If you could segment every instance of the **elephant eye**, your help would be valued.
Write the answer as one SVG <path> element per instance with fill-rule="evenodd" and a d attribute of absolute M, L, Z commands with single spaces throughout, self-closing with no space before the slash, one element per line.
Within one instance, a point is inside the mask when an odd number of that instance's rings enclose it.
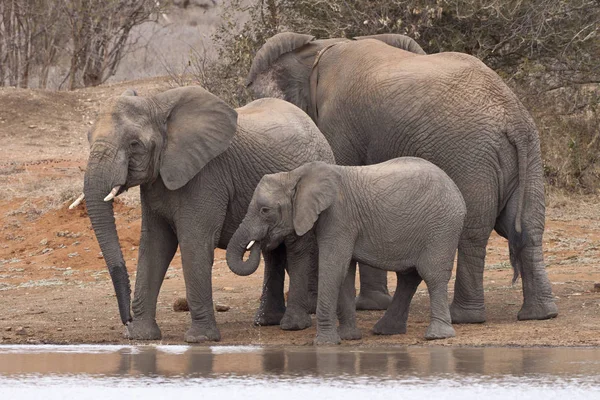
<path fill-rule="evenodd" d="M 260 211 L 261 215 L 268 215 L 266 214 L 270 213 L 271 209 L 272 208 L 266 207 L 261 207 Z"/>
<path fill-rule="evenodd" d="M 133 140 L 130 144 L 131 149 L 134 150 L 138 150 L 143 148 L 143 147 L 142 143 L 138 140 Z"/>

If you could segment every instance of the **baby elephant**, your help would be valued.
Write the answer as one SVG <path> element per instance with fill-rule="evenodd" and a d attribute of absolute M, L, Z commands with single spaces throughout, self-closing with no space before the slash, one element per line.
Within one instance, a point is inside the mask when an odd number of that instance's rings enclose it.
<path fill-rule="evenodd" d="M 464 200 L 456 185 L 440 168 L 425 160 L 411 157 L 404 157 L 369 166 L 353 167 L 331 165 L 321 162 L 311 162 L 291 171 L 263 176 L 255 191 L 246 216 L 239 228 L 248 239 L 248 249 L 258 241 L 262 247 L 273 248 L 290 235 L 305 235 L 314 228 L 319 248 L 319 258 L 316 344 L 340 343 L 340 339 L 358 339 L 362 336 L 356 325 L 354 302 L 354 266 L 356 261 L 382 269 L 396 271 L 398 283 L 391 305 L 374 329 L 374 333 L 383 334 L 405 333 L 410 302 L 421 280 L 425 281 L 430 295 L 431 321 L 424 338 L 433 339 L 453 337 L 456 333 L 452 327 L 447 296 L 447 286 L 452 273 L 453 263 L 466 212 Z M 228 249 L 228 264 L 239 265 L 240 249 Z M 336 313 L 339 318 L 339 328 L 336 330 Z M 235 273 L 247 272 L 231 268 Z"/>

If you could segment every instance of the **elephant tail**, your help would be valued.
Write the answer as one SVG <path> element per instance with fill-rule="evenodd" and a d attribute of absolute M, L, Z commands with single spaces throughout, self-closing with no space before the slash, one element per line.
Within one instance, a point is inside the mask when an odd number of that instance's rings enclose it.
<path fill-rule="evenodd" d="M 522 121 L 513 125 L 508 131 L 508 140 L 515 146 L 517 154 L 518 178 L 517 196 L 518 196 L 515 224 L 515 229 L 518 234 L 522 234 L 522 221 L 523 211 L 526 199 L 528 175 L 529 163 L 529 156 L 530 144 L 533 142 L 532 135 L 537 135 L 537 130 L 534 125 L 533 121 Z"/>
<path fill-rule="evenodd" d="M 515 229 L 517 233 L 522 233 L 522 216 L 525 200 L 527 176 L 528 162 L 528 136 L 523 136 L 515 143 L 517 152 L 518 172 L 518 198 L 515 222 Z"/>
<path fill-rule="evenodd" d="M 522 266 L 520 254 L 524 247 L 523 244 L 525 242 L 524 237 L 526 234 L 526 232 L 522 232 L 520 240 L 509 240 L 509 255 L 511 264 L 513 268 L 513 276 L 512 283 L 514 284 L 522 273 Z"/>

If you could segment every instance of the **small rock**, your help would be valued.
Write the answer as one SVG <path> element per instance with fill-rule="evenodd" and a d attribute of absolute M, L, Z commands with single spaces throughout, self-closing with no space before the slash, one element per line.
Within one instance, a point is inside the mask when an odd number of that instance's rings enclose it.
<path fill-rule="evenodd" d="M 52 249 L 50 248 L 47 248 L 43 249 L 41 253 L 44 254 L 45 254 L 52 251 Z"/>
<path fill-rule="evenodd" d="M 15 332 L 18 335 L 27 335 L 27 333 L 24 327 L 18 327 Z"/>
<path fill-rule="evenodd" d="M 62 329 L 63 328 L 59 327 L 58 326 L 57 331 L 62 331 Z"/>
<path fill-rule="evenodd" d="M 7 327 L 6 326 L 5 331 L 9 332 L 12 331 L 12 327 Z"/>
<path fill-rule="evenodd" d="M 78 252 L 72 252 L 74 253 L 69 253 L 68 256 L 70 258 L 77 257 L 79 256 Z"/>
<path fill-rule="evenodd" d="M 232 287 L 223 287 L 222 290 L 227 291 L 232 291 L 235 289 Z"/>
<path fill-rule="evenodd" d="M 227 312 L 229 309 L 230 311 L 230 306 L 223 304 L 218 303 L 216 304 L 215 305 L 215 310 L 218 312 Z"/>
<path fill-rule="evenodd" d="M 49 239 L 45 238 L 41 240 L 40 243 L 41 246 L 46 246 L 48 244 L 48 240 Z"/>
<path fill-rule="evenodd" d="M 176 299 L 173 305 L 173 310 L 176 312 L 185 312 L 189 311 L 189 307 L 186 298 L 179 298 L 177 299 Z"/>
<path fill-rule="evenodd" d="M 32 129 L 33 129 L 37 127 L 36 125 L 29 125 L 29 128 Z"/>
<path fill-rule="evenodd" d="M 596 292 L 600 292 L 600 283 L 595 283 L 594 286 L 593 291 Z"/>

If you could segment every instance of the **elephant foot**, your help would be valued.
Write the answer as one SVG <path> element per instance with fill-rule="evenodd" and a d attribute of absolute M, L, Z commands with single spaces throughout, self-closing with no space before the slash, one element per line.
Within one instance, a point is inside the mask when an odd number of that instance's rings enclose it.
<path fill-rule="evenodd" d="M 483 323 L 486 321 L 485 312 L 485 308 L 483 307 L 475 309 L 466 309 L 459 306 L 453 302 L 450 307 L 450 311 L 452 323 L 457 324 L 468 324 Z"/>
<path fill-rule="evenodd" d="M 281 318 L 280 326 L 282 330 L 303 330 L 311 326 L 312 324 L 311 316 L 304 311 L 305 310 L 292 309 L 288 307 L 282 319 Z"/>
<path fill-rule="evenodd" d="M 391 319 L 384 316 L 374 325 L 372 332 L 377 335 L 384 335 L 405 334 L 407 330 L 406 323 L 397 319 Z"/>
<path fill-rule="evenodd" d="M 451 324 L 435 319 L 431 321 L 431 322 L 427 330 L 425 335 L 425 339 L 430 340 L 442 339 L 447 338 L 453 337 L 456 335 L 454 330 Z"/>
<path fill-rule="evenodd" d="M 261 307 L 257 311 L 255 315 L 254 322 L 254 326 L 268 326 L 279 325 L 281 322 L 286 310 L 285 307 L 277 309 L 269 310 L 265 308 Z"/>
<path fill-rule="evenodd" d="M 532 303 L 524 303 L 522 307 L 517 316 L 518 320 L 542 320 L 554 318 L 558 315 L 558 309 L 556 305 L 553 301 L 546 301 L 546 302 L 530 304 Z"/>
<path fill-rule="evenodd" d="M 387 293 L 379 291 L 367 291 L 361 290 L 359 295 L 356 299 L 356 310 L 386 310 L 392 301 L 392 297 Z"/>
<path fill-rule="evenodd" d="M 160 340 L 162 336 L 159 327 L 154 319 L 135 319 L 127 324 L 124 336 L 126 339 L 135 340 Z"/>
<path fill-rule="evenodd" d="M 338 326 L 338 331 L 339 337 L 343 340 L 358 340 L 362 339 L 362 335 L 360 330 L 358 327 L 354 326 L 340 326 L 339 328 Z"/>
<path fill-rule="evenodd" d="M 317 335 L 313 343 L 318 346 L 329 345 L 337 345 L 341 344 L 341 339 L 339 335 L 336 330 L 334 331 L 326 334 L 322 333 L 317 333 Z"/>
<path fill-rule="evenodd" d="M 192 325 L 184 335 L 184 341 L 188 343 L 200 343 L 208 341 L 220 341 L 221 337 L 220 333 L 218 329 L 215 325 L 211 326 L 203 326 L 196 324 L 192 323 Z"/>

